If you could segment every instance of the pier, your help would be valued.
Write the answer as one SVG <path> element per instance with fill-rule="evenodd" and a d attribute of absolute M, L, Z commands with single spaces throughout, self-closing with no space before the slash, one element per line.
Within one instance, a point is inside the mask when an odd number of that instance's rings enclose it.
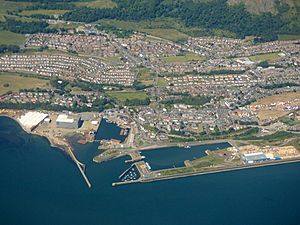
<path fill-rule="evenodd" d="M 89 188 L 93 187 L 92 186 L 85 173 L 85 165 L 78 160 L 71 149 L 69 147 L 68 149 L 68 153 L 73 161 L 74 161 L 80 172 L 86 183 Z"/>

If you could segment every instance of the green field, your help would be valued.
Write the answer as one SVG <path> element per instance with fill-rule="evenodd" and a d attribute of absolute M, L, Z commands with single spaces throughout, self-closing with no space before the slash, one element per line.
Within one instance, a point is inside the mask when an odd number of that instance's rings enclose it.
<path fill-rule="evenodd" d="M 0 75 L 0 95 L 7 93 L 8 91 L 17 92 L 21 89 L 43 88 L 50 88 L 51 86 L 49 81 L 47 80 L 29 77 L 26 77 L 20 76 L 15 73 L 9 73 L 1 72 Z"/>
<path fill-rule="evenodd" d="M 155 73 L 151 72 L 151 70 L 143 67 L 144 68 L 137 68 L 136 70 L 137 76 L 137 80 L 143 84 L 148 86 L 149 85 L 155 85 L 156 81 L 156 77 Z M 162 77 L 158 77 L 157 84 L 159 86 L 165 86 L 167 83 L 166 79 Z"/>
<path fill-rule="evenodd" d="M 0 30 L 0 44 L 5 44 L 18 45 L 22 44 L 25 40 L 26 39 L 24 35 L 19 34 L 8 31 Z"/>
<path fill-rule="evenodd" d="M 122 102 L 126 101 L 126 99 L 130 100 L 135 99 L 143 100 L 147 98 L 147 94 L 145 92 L 141 91 L 109 91 L 111 92 L 106 92 L 107 95 L 112 98 Z"/>
<path fill-rule="evenodd" d="M 197 54 L 188 52 L 189 53 L 186 53 L 182 55 L 173 56 L 167 57 L 162 58 L 163 61 L 168 62 L 183 62 L 198 61 L 202 61 L 206 58 L 204 57 L 203 57 Z"/>
<path fill-rule="evenodd" d="M 280 119 L 281 122 L 289 126 L 293 126 L 297 124 L 299 122 L 294 119 L 288 117 L 284 117 Z"/>
<path fill-rule="evenodd" d="M 36 14 L 48 15 L 50 16 L 57 15 L 61 15 L 69 11 L 70 10 L 25 10 L 20 13 L 21 15 L 30 16 Z"/>
<path fill-rule="evenodd" d="M 249 57 L 250 60 L 255 61 L 272 61 L 280 58 L 279 53 L 270 53 L 266 54 L 262 54 Z"/>
<path fill-rule="evenodd" d="M 285 41 L 288 40 L 300 40 L 300 35 L 285 35 L 281 34 L 283 35 L 278 35 L 279 40 Z"/>
<path fill-rule="evenodd" d="M 142 67 L 144 68 L 139 68 L 136 70 L 137 74 L 137 77 L 138 81 L 145 85 L 154 85 L 155 77 L 156 77 L 154 73 L 149 70 L 151 69 L 146 68 Z"/>
<path fill-rule="evenodd" d="M 198 167 L 198 168 L 211 166 L 219 164 L 224 163 L 224 159 L 217 156 L 218 155 L 213 153 L 206 156 L 198 158 L 194 160 L 189 161 L 192 166 L 194 167 Z"/>
<path fill-rule="evenodd" d="M 79 7 L 83 7 L 100 8 L 112 8 L 117 6 L 116 3 L 115 3 L 111 0 L 88 0 L 86 1 L 78 2 L 75 4 Z"/>
<path fill-rule="evenodd" d="M 158 77 L 157 85 L 160 86 L 166 86 L 167 84 L 167 80 L 166 79 L 162 77 Z"/>

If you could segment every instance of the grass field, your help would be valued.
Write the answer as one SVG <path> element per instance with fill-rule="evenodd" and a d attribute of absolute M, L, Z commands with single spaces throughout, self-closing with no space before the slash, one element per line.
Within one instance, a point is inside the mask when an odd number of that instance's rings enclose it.
<path fill-rule="evenodd" d="M 129 100 L 134 99 L 138 99 L 143 100 L 147 98 L 147 94 L 145 92 L 141 91 L 109 91 L 111 92 L 106 92 L 107 95 L 112 98 L 117 100 L 118 101 L 124 102 L 127 98 Z"/>
<path fill-rule="evenodd" d="M 289 40 L 300 40 L 300 35 L 279 35 L 278 34 L 279 40 L 284 40 L 282 41 Z"/>
<path fill-rule="evenodd" d="M 186 53 L 182 55 L 166 57 L 162 58 L 163 61 L 168 62 L 183 62 L 198 61 L 202 61 L 206 58 L 204 57 L 203 57 L 197 54 L 188 52 L 189 53 Z"/>
<path fill-rule="evenodd" d="M 70 10 L 25 10 L 20 13 L 21 15 L 30 16 L 36 14 L 40 14 L 52 16 L 55 15 L 61 15 L 69 11 Z"/>
<path fill-rule="evenodd" d="M 27 77 L 23 77 L 18 75 L 14 73 L 8 73 L 2 72 L 4 73 L 0 73 L 0 95 L 7 93 L 8 91 L 17 92 L 21 89 L 41 88 L 50 88 L 51 86 L 49 81 L 47 80 L 35 78 Z"/>
<path fill-rule="evenodd" d="M 277 59 L 280 58 L 279 53 L 269 53 L 267 54 L 262 54 L 249 57 L 250 60 L 255 61 L 272 61 Z"/>
<path fill-rule="evenodd" d="M 112 8 L 117 6 L 116 3 L 115 3 L 111 0 L 86 0 L 88 1 L 77 2 L 76 5 L 80 7 L 84 7 L 99 8 Z"/>
<path fill-rule="evenodd" d="M 137 80 L 143 84 L 146 85 L 155 85 L 155 82 L 156 76 L 150 69 L 146 68 L 139 68 L 136 70 L 137 76 Z M 162 77 L 158 77 L 157 84 L 159 86 L 165 86 L 167 83 L 166 79 Z"/>
<path fill-rule="evenodd" d="M 0 30 L 0 44 L 5 44 L 18 45 L 22 44 L 25 40 L 26 39 L 24 35 L 19 34 L 8 31 Z"/>

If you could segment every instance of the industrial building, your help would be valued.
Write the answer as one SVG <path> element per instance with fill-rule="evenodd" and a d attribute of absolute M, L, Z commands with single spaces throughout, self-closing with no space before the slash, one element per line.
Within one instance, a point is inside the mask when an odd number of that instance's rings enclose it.
<path fill-rule="evenodd" d="M 249 163 L 253 163 L 262 162 L 268 160 L 267 156 L 262 152 L 257 152 L 253 153 L 243 154 L 243 159 L 245 162 L 251 164 Z"/>
<path fill-rule="evenodd" d="M 80 124 L 81 118 L 80 116 L 70 115 L 65 114 L 61 114 L 57 117 L 56 121 L 56 125 L 58 128 L 75 129 L 79 128 Z"/>
<path fill-rule="evenodd" d="M 49 116 L 47 115 L 49 114 L 37 112 L 28 112 L 24 115 L 23 115 L 19 118 L 19 122 L 21 123 L 24 128 L 30 131 L 32 131 Z"/>

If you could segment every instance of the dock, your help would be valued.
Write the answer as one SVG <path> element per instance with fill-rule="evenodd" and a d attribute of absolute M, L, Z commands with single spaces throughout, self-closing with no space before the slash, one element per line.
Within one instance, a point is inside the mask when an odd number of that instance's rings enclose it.
<path fill-rule="evenodd" d="M 139 161 L 139 162 L 134 163 L 126 170 L 119 176 L 119 179 L 123 176 L 131 169 L 135 166 L 138 171 L 140 175 L 140 178 L 135 180 L 133 180 L 121 181 L 112 183 L 112 186 L 116 186 L 129 184 L 134 183 L 144 182 L 151 173 L 151 168 L 147 162 L 143 161 Z"/>
<path fill-rule="evenodd" d="M 151 173 L 151 169 L 149 165 L 149 164 L 144 161 L 140 161 L 138 162 L 137 162 L 134 164 L 136 167 L 142 178 L 145 177 Z"/>

